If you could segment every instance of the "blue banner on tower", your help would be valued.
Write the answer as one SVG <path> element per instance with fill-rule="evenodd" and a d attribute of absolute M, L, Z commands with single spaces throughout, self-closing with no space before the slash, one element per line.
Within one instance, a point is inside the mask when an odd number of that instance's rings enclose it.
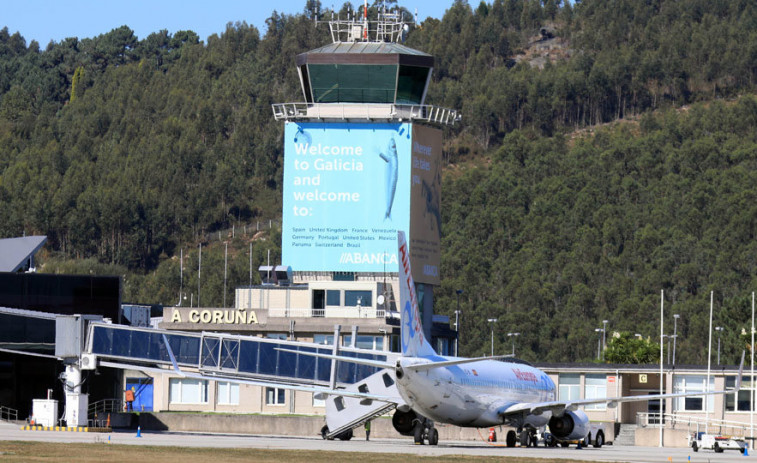
<path fill-rule="evenodd" d="M 404 123 L 287 123 L 285 130 L 284 191 L 282 243 L 282 262 L 298 271 L 322 271 L 397 272 L 397 229 L 408 230 L 410 222 L 411 138 L 412 124 Z"/>

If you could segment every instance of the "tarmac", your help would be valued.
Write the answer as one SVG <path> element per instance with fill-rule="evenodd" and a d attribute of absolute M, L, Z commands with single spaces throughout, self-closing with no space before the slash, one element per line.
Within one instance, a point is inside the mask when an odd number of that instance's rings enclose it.
<path fill-rule="evenodd" d="M 757 461 L 757 457 L 751 453 L 747 456 L 733 450 L 717 453 L 710 450 L 693 451 L 689 448 L 668 448 L 608 445 L 598 449 L 591 447 L 578 450 L 573 446 L 566 448 L 549 448 L 545 447 L 531 448 L 509 448 L 484 442 L 456 441 L 440 442 L 438 446 L 414 445 L 412 439 L 373 439 L 369 441 L 354 439 L 350 441 L 328 441 L 316 436 L 308 437 L 171 432 L 139 431 L 139 438 L 136 431 L 117 431 L 106 433 L 80 432 L 33 431 L 23 430 L 21 426 L 0 422 L 0 441 L 32 441 L 74 443 L 106 443 L 132 445 L 172 446 L 214 448 L 249 448 L 380 453 L 428 456 L 451 455 L 484 456 L 507 456 L 556 460 L 571 459 L 586 461 L 650 463 L 659 462 L 687 462 L 732 463 Z"/>

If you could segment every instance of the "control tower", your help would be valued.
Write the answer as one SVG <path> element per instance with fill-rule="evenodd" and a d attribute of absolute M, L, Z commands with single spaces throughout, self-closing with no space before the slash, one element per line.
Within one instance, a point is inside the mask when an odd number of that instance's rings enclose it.
<path fill-rule="evenodd" d="M 282 263 L 293 268 L 295 282 L 331 281 L 390 281 L 374 303 L 389 314 L 398 310 L 394 303 L 398 268 L 397 230 L 405 230 L 408 236 L 414 280 L 417 284 L 420 306 L 427 336 L 432 325 L 433 287 L 440 285 L 441 174 L 442 126 L 455 124 L 461 118 L 456 111 L 424 104 L 434 65 L 433 56 L 400 44 L 409 29 L 398 10 L 380 11 L 376 21 L 369 21 L 366 14 L 361 17 L 333 18 L 329 23 L 333 43 L 297 56 L 296 63 L 304 98 L 302 102 L 273 104 L 274 118 L 285 121 L 282 247 Z"/>

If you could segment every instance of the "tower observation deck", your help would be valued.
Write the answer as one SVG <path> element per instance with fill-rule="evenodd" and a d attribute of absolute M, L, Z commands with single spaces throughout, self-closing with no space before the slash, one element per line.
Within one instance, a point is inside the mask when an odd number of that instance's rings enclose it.
<path fill-rule="evenodd" d="M 392 12 L 382 10 L 375 21 L 368 21 L 367 17 L 332 18 L 329 24 L 333 43 L 301 54 L 295 58 L 305 102 L 293 103 L 281 103 L 272 105 L 275 119 L 289 121 L 414 122 L 425 122 L 443 125 L 453 125 L 461 119 L 458 111 L 424 104 L 434 65 L 434 57 L 401 44 L 410 26 L 403 22 L 399 9 Z"/>

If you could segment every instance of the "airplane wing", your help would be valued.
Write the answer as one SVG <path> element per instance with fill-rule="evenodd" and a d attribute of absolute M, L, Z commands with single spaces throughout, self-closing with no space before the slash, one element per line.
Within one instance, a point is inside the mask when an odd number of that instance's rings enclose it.
<path fill-rule="evenodd" d="M 603 403 L 612 408 L 619 403 L 658 400 L 681 397 L 697 397 L 737 392 L 741 387 L 743 373 L 744 355 L 743 351 L 737 379 L 734 389 L 726 391 L 718 391 L 659 394 L 632 396 L 610 397 L 605 398 L 587 399 L 530 403 L 518 403 L 505 406 L 499 412 L 500 416 L 504 416 L 526 412 L 530 414 L 538 415 L 543 413 L 548 410 L 559 417 L 565 411 L 575 411 L 578 407 L 587 405 Z"/>
<path fill-rule="evenodd" d="M 512 354 L 491 356 L 472 358 L 461 358 L 452 360 L 440 361 L 435 361 L 427 363 L 407 364 L 403 365 L 403 368 L 419 371 L 423 371 L 432 369 L 477 362 L 485 360 L 495 360 L 503 358 L 511 358 Z M 295 353 L 329 359 L 366 365 L 381 368 L 393 368 L 397 365 L 393 363 L 376 361 L 351 357 L 320 353 L 281 348 L 275 348 L 280 351 L 285 352 Z M 386 355 L 386 351 L 378 351 L 378 353 Z"/>

